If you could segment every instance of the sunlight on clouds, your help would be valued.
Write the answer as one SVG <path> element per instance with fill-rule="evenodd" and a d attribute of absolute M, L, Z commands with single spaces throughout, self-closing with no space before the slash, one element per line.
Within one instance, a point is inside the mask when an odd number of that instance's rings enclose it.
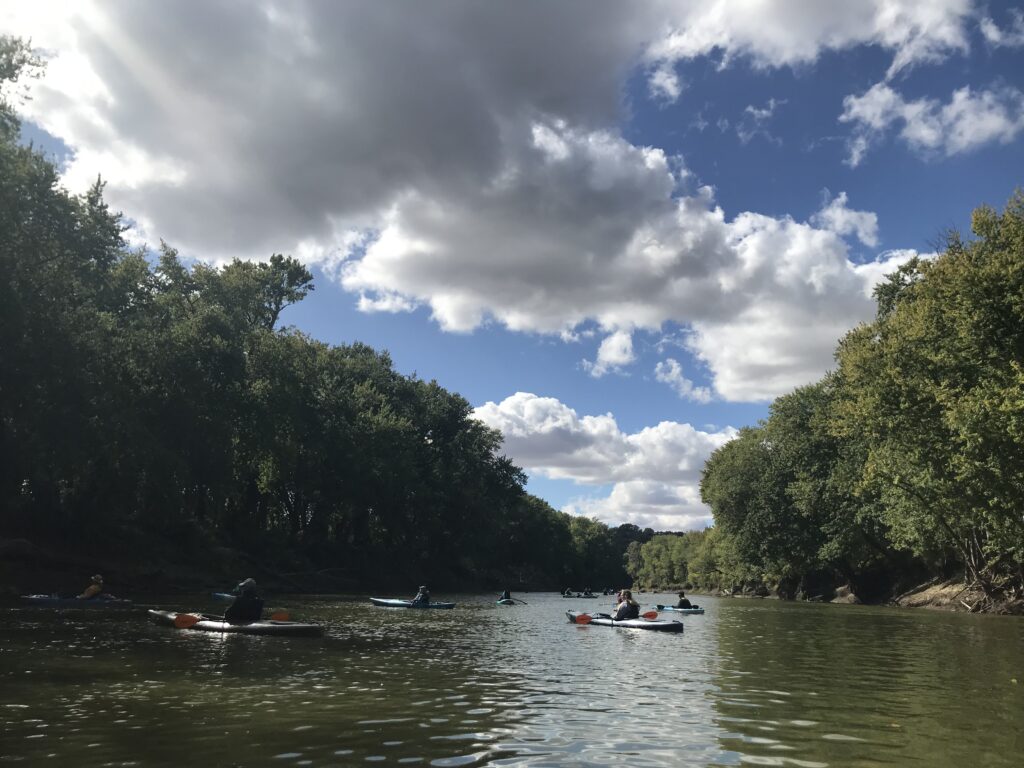
<path fill-rule="evenodd" d="M 261 13 L 241 14 L 228 5 L 201 3 L 154 7 L 113 1 L 99 5 L 15 3 L 20 30 L 39 33 L 37 43 L 54 54 L 30 105 L 38 124 L 72 149 L 64 183 L 81 189 L 103 172 L 109 202 L 139 224 L 132 241 L 158 237 L 215 263 L 288 251 L 324 268 L 368 312 L 406 312 L 424 306 L 444 331 L 467 332 L 486 323 L 588 345 L 585 367 L 595 377 L 628 370 L 637 360 L 632 333 L 694 329 L 690 344 L 707 368 L 710 387 L 696 387 L 664 361 L 660 376 L 688 399 L 768 398 L 823 374 L 840 331 L 872 316 L 863 276 L 874 272 L 851 265 L 844 238 L 855 237 L 870 248 L 878 242 L 876 214 L 853 209 L 842 193 L 808 221 L 719 208 L 711 187 L 691 188 L 680 158 L 624 136 L 623 84 L 638 70 L 664 98 L 677 98 L 683 87 L 673 66 L 684 59 L 721 54 L 725 64 L 743 57 L 756 66 L 788 66 L 856 45 L 881 45 L 899 68 L 959 52 L 968 7 L 964 2 L 764 5 L 738 15 L 720 0 L 699 5 L 591 3 L 583 21 L 577 5 L 496 7 L 483 14 L 459 5 L 395 14 L 381 4 L 264 5 Z M 965 92 L 943 108 L 924 105 L 915 143 L 932 144 L 931 121 L 943 128 L 945 146 L 955 149 L 1014 135 L 1018 116 L 1008 95 Z M 859 158 L 906 104 L 890 89 L 875 109 L 849 102 L 846 109 L 867 127 L 853 138 Z M 743 113 L 754 127 L 769 119 L 783 101 L 768 99 Z"/>
<path fill-rule="evenodd" d="M 731 426 L 717 432 L 700 431 L 690 425 L 667 421 L 632 434 L 621 432 L 612 414 L 582 417 L 559 400 L 518 392 L 499 403 L 489 402 L 473 411 L 476 417 L 504 435 L 503 452 L 529 472 L 555 479 L 568 479 L 580 485 L 596 487 L 614 483 L 607 498 L 576 499 L 568 504 L 564 511 L 595 516 L 612 524 L 660 520 L 662 529 L 680 529 L 697 525 L 697 521 L 709 517 L 709 511 L 699 500 L 700 471 L 710 453 L 733 438 L 737 433 Z"/>

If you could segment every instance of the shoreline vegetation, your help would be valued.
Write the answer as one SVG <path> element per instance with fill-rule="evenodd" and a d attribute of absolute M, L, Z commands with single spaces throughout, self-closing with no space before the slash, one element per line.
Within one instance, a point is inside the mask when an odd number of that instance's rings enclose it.
<path fill-rule="evenodd" d="M 221 588 L 249 575 L 274 588 L 335 592 L 374 587 L 533 591 L 674 584 L 699 592 L 887 602 L 922 584 L 960 579 L 971 588 L 947 600 L 965 610 L 1021 610 L 1024 581 L 1024 194 L 1016 193 L 1002 214 L 984 206 L 975 212 L 970 243 L 951 233 L 936 258 L 913 258 L 876 288 L 877 319 L 854 329 L 838 344 L 835 370 L 819 382 L 776 399 L 767 418 L 715 452 L 704 469 L 700 491 L 716 522 L 704 532 L 667 533 L 570 516 L 525 491 L 526 474 L 500 452 L 502 436 L 473 418 L 469 401 L 433 382 L 397 373 L 387 352 L 359 344 L 329 346 L 281 323 L 282 313 L 314 289 L 310 272 L 294 258 L 275 253 L 265 262 L 234 261 L 219 267 L 185 260 L 166 242 L 156 252 L 126 245 L 124 220 L 105 204 L 101 179 L 83 196 L 66 193 L 54 162 L 20 140 L 20 122 L 7 95 L 37 64 L 26 42 L 0 35 L 0 594 L 80 589 L 83 577 L 103 571 L 113 592 Z"/>

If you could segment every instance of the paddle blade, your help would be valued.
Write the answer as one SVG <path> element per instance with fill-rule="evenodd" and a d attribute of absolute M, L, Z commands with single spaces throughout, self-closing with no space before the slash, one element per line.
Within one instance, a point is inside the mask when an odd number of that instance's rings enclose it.
<path fill-rule="evenodd" d="M 175 616 L 173 623 L 175 627 L 181 629 L 187 629 L 192 627 L 200 621 L 201 617 L 194 614 L 180 613 Z"/>
<path fill-rule="evenodd" d="M 580 614 L 575 617 L 575 623 L 580 624 L 588 624 L 593 621 L 593 617 L 587 614 Z"/>
<path fill-rule="evenodd" d="M 286 611 L 282 609 L 279 609 L 271 613 L 270 619 L 274 621 L 280 621 L 285 622 L 290 621 L 290 614 Z"/>
<path fill-rule="evenodd" d="M 659 615 L 657 611 L 652 610 L 641 614 L 642 618 L 649 620 L 657 619 Z"/>

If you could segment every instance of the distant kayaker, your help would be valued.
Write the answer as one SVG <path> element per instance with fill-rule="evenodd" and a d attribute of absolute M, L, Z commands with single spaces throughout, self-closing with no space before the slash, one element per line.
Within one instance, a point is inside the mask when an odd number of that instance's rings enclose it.
<path fill-rule="evenodd" d="M 419 587 L 419 589 L 412 601 L 414 603 L 419 603 L 430 604 L 430 595 L 429 591 L 425 585 Z"/>
<path fill-rule="evenodd" d="M 225 612 L 224 619 L 230 624 L 248 624 L 260 620 L 263 607 L 263 599 L 257 594 L 256 583 L 252 578 L 247 578 L 237 586 L 238 595 Z"/>
<path fill-rule="evenodd" d="M 621 591 L 621 600 L 616 607 L 616 612 L 613 618 L 617 621 L 639 618 L 639 605 L 632 597 L 631 590 L 625 589 Z"/>
<path fill-rule="evenodd" d="M 503 600 L 510 600 L 512 599 L 510 593 L 510 591 L 506 588 L 501 594 L 500 598 L 498 599 Z"/>
<path fill-rule="evenodd" d="M 565 597 L 573 597 L 573 593 L 572 588 L 568 587 L 563 591 L 562 595 Z"/>
<path fill-rule="evenodd" d="M 91 584 L 77 597 L 80 599 L 92 599 L 103 593 L 104 587 L 103 577 L 98 574 L 91 577 Z"/>
<path fill-rule="evenodd" d="M 678 594 L 678 601 L 674 607 L 681 609 L 689 609 L 694 607 L 690 601 L 686 597 L 684 592 L 680 591 Z"/>

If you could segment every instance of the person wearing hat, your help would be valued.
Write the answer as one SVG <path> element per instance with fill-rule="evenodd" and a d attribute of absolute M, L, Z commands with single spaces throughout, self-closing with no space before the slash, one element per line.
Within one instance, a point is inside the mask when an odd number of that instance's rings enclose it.
<path fill-rule="evenodd" d="M 631 590 L 624 588 L 621 592 L 621 601 L 616 607 L 616 611 L 613 619 L 616 621 L 639 618 L 639 604 L 633 599 Z"/>
<path fill-rule="evenodd" d="M 260 620 L 263 607 L 263 601 L 256 591 L 256 582 L 251 578 L 247 578 L 237 586 L 238 595 L 225 612 L 224 619 L 230 624 L 248 624 Z"/>
<path fill-rule="evenodd" d="M 681 609 L 689 609 L 694 607 L 690 601 L 686 597 L 684 592 L 680 591 L 678 594 L 678 601 L 674 607 Z"/>
<path fill-rule="evenodd" d="M 419 587 L 417 595 L 413 598 L 412 602 L 417 604 L 419 603 L 426 604 L 430 604 L 430 594 L 426 586 L 424 585 Z"/>
<path fill-rule="evenodd" d="M 103 577 L 98 574 L 91 577 L 91 584 L 84 590 L 82 594 L 78 595 L 78 599 L 92 599 L 104 592 Z"/>

